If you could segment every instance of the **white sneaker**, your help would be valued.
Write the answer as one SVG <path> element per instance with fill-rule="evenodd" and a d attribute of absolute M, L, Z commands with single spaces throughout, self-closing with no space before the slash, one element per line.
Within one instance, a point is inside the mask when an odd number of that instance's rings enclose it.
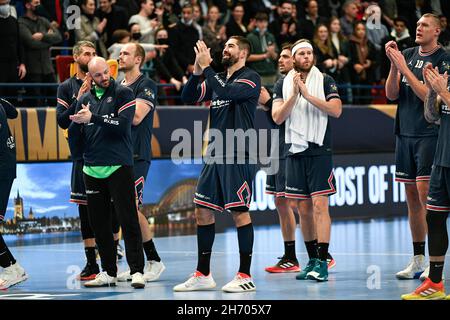
<path fill-rule="evenodd" d="M 3 271 L 0 275 L 0 290 L 4 290 L 12 286 L 24 281 L 28 279 L 28 276 L 25 271 L 24 268 L 21 267 L 17 261 L 16 263 L 6 268 L 5 267 Z"/>
<path fill-rule="evenodd" d="M 131 276 L 132 280 L 131 281 L 131 285 L 133 288 L 140 289 L 145 287 L 145 281 L 142 273 L 138 272 L 137 272 L 132 275 Z"/>
<path fill-rule="evenodd" d="M 420 276 L 425 270 L 427 266 L 424 255 L 418 255 L 412 257 L 407 267 L 403 270 L 397 273 L 396 276 L 399 279 L 405 280 L 408 279 L 418 279 Z"/>
<path fill-rule="evenodd" d="M 429 277 L 429 275 L 430 267 L 428 266 L 422 274 L 421 274 L 419 279 L 422 281 L 426 281 L 424 280 Z M 443 272 L 442 276 L 442 280 L 445 280 L 445 276 Z"/>
<path fill-rule="evenodd" d="M 117 279 L 118 282 L 124 282 L 131 281 L 132 279 L 129 268 L 127 271 L 122 272 L 118 274 Z"/>
<path fill-rule="evenodd" d="M 158 280 L 160 276 L 165 269 L 165 265 L 161 262 L 153 261 L 154 260 L 150 261 L 147 261 L 146 265 L 144 269 L 144 278 L 146 282 L 149 282 Z"/>
<path fill-rule="evenodd" d="M 107 274 L 108 273 L 104 271 L 97 274 L 97 275 L 94 280 L 89 281 L 84 283 L 85 288 L 86 287 L 107 287 L 116 286 L 117 281 L 117 277 L 112 277 Z"/>
<path fill-rule="evenodd" d="M 222 287 L 223 292 L 235 293 L 246 292 L 254 291 L 256 290 L 256 286 L 255 286 L 251 277 L 247 275 L 240 273 L 238 273 L 233 280 L 229 282 L 229 283 Z"/>
<path fill-rule="evenodd" d="M 212 277 L 211 273 L 207 276 L 205 276 L 197 270 L 188 280 L 183 283 L 176 285 L 173 289 L 174 291 L 181 292 L 191 291 L 204 290 L 211 289 L 216 287 L 216 284 Z"/>

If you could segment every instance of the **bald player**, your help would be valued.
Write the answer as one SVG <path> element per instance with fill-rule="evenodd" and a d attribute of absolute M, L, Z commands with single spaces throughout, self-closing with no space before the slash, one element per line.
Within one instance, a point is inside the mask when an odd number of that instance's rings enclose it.
<path fill-rule="evenodd" d="M 389 100 L 399 100 L 395 122 L 396 146 L 396 182 L 403 182 L 405 186 L 409 220 L 412 237 L 414 254 L 406 268 L 395 275 L 399 279 L 411 279 L 418 278 L 425 279 L 428 275 L 428 271 L 425 256 L 425 239 L 427 234 L 426 207 L 429 184 L 436 147 L 438 132 L 437 124 L 427 122 L 424 116 L 424 101 L 428 91 L 423 78 L 423 69 L 427 63 L 431 63 L 433 67 L 437 67 L 442 74 L 448 69 L 448 56 L 437 41 L 441 31 L 440 22 L 437 16 L 430 14 L 425 14 L 418 20 L 415 41 L 419 46 L 413 47 L 400 52 L 395 41 L 388 42 L 385 47 L 386 53 L 391 62 L 390 72 L 386 84 L 386 95 Z"/>
<path fill-rule="evenodd" d="M 98 245 L 103 271 L 98 274 L 95 279 L 85 283 L 85 287 L 94 287 L 115 286 L 117 281 L 117 268 L 115 254 L 115 248 L 111 225 L 112 216 L 110 208 L 112 199 L 122 228 L 125 244 L 127 261 L 129 265 L 132 279 L 131 285 L 135 288 L 145 288 L 145 281 L 143 277 L 144 261 L 141 236 L 135 200 L 133 165 L 133 148 L 131 132 L 131 128 L 135 111 L 135 102 L 132 90 L 116 83 L 110 75 L 110 70 L 104 58 L 95 57 L 89 62 L 88 67 L 89 74 L 93 81 L 93 87 L 78 100 L 75 114 L 69 117 L 72 121 L 69 130 L 71 149 L 83 153 L 84 164 L 83 171 L 87 197 L 87 202 L 90 222 Z"/>

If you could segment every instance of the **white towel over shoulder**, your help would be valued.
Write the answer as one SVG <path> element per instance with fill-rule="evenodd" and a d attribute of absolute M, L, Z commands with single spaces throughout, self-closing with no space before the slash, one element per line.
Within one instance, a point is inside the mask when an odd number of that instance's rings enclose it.
<path fill-rule="evenodd" d="M 308 147 L 308 141 L 322 146 L 328 122 L 328 115 L 310 103 L 302 96 L 298 95 L 293 109 L 290 115 L 286 120 L 285 133 L 285 142 L 291 144 L 289 151 L 293 153 L 297 153 L 305 151 Z M 305 83 L 309 93 L 313 96 L 325 101 L 324 87 L 323 89 L 324 77 L 317 67 L 313 66 L 308 75 Z M 295 70 L 291 70 L 284 79 L 283 86 L 283 96 L 286 100 L 293 95 L 293 78 L 295 74 Z"/>

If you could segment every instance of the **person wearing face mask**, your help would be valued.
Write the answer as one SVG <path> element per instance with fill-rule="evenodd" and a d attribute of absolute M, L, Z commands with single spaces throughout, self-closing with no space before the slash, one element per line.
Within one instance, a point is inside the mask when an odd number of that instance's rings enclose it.
<path fill-rule="evenodd" d="M 39 9 L 40 0 L 26 0 L 25 3 L 26 12 L 25 16 L 19 18 L 19 28 L 20 38 L 25 50 L 25 63 L 27 70 L 25 81 L 31 83 L 56 83 L 55 73 L 51 61 L 49 48 L 54 45 L 62 41 L 62 37 L 60 33 L 47 19 L 40 17 L 37 13 Z M 41 97 L 43 96 L 52 97 L 56 97 L 56 90 L 53 88 L 28 87 L 27 91 L 29 95 Z M 45 101 L 41 98 L 35 99 L 34 98 L 27 101 L 27 106 L 34 106 L 43 105 Z M 50 99 L 46 102 L 50 105 L 56 105 L 56 99 Z"/>
<path fill-rule="evenodd" d="M 248 66 L 257 72 L 261 77 L 262 86 L 271 86 L 275 83 L 277 71 L 276 65 L 276 61 L 278 57 L 276 41 L 274 35 L 267 31 L 268 23 L 268 16 L 266 12 L 261 12 L 255 15 L 256 25 L 256 29 L 250 33 L 247 37 L 252 46 L 252 52 L 247 61 L 249 62 Z"/>
<path fill-rule="evenodd" d="M 12 16 L 13 7 L 9 5 L 9 0 L 0 0 L 0 41 L 5 49 L 0 51 L 0 70 L 3 70 L 0 74 L 0 83 L 6 83 L 8 82 L 13 83 L 18 82 L 24 78 L 26 74 L 26 68 L 24 62 L 24 51 L 23 44 L 20 40 L 19 35 L 19 25 L 17 19 Z M 0 87 L 0 97 L 15 97 L 18 91 L 14 88 Z M 14 100 L 8 99 L 14 104 Z"/>
<path fill-rule="evenodd" d="M 296 41 L 297 37 L 297 23 L 294 19 L 292 15 L 294 5 L 292 0 L 285 0 L 280 2 L 280 7 L 281 13 L 279 19 L 275 19 L 269 26 L 270 32 L 276 36 L 277 43 L 278 47 L 282 47 L 283 43 L 292 43 Z"/>
<path fill-rule="evenodd" d="M 179 64 L 186 74 L 191 74 L 194 70 L 195 53 L 193 48 L 198 40 L 200 40 L 200 35 L 198 29 L 194 26 L 193 7 L 189 4 L 182 7 L 182 16 L 181 21 L 171 28 L 169 26 L 169 43 L 174 53 Z"/>

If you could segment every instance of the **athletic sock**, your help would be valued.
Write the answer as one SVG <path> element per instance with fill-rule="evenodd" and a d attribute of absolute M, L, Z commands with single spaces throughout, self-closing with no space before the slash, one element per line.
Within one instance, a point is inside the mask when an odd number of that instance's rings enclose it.
<path fill-rule="evenodd" d="M 295 240 L 293 241 L 285 241 L 284 244 L 285 253 L 284 256 L 288 259 L 293 261 L 297 261 L 295 249 Z"/>
<path fill-rule="evenodd" d="M 305 245 L 307 250 L 308 256 L 310 260 L 318 258 L 317 239 L 310 241 L 305 241 Z"/>
<path fill-rule="evenodd" d="M 414 256 L 421 255 L 425 255 L 425 242 L 413 242 Z"/>
<path fill-rule="evenodd" d="M 161 260 L 158 254 L 154 243 L 152 239 L 151 239 L 148 241 L 143 243 L 144 252 L 145 252 L 147 259 L 147 261 L 155 261 L 160 262 Z"/>
<path fill-rule="evenodd" d="M 430 260 L 430 268 L 429 277 L 432 282 L 437 284 L 438 282 L 439 284 L 442 280 L 442 276 L 444 265 L 444 261 L 436 262 L 431 262 Z"/>
<path fill-rule="evenodd" d="M 118 256 L 117 249 L 120 241 L 118 238 L 118 240 L 114 240 L 114 250 L 116 258 L 117 260 Z"/>
<path fill-rule="evenodd" d="M 87 261 L 88 264 L 93 266 L 96 265 L 96 256 L 95 247 L 85 247 L 85 254 Z"/>
<path fill-rule="evenodd" d="M 239 272 L 250 276 L 250 271 L 252 256 L 252 251 L 254 239 L 254 232 L 252 222 L 250 224 L 243 226 L 237 228 L 238 238 L 240 257 L 240 263 Z"/>
<path fill-rule="evenodd" d="M 208 225 L 197 225 L 197 234 L 198 254 L 198 258 L 197 271 L 201 272 L 203 275 L 208 276 L 210 272 L 210 262 L 211 254 L 215 236 L 215 223 Z"/>
<path fill-rule="evenodd" d="M 319 243 L 317 244 L 318 252 L 318 258 L 322 261 L 327 261 L 328 251 L 329 243 Z"/>

